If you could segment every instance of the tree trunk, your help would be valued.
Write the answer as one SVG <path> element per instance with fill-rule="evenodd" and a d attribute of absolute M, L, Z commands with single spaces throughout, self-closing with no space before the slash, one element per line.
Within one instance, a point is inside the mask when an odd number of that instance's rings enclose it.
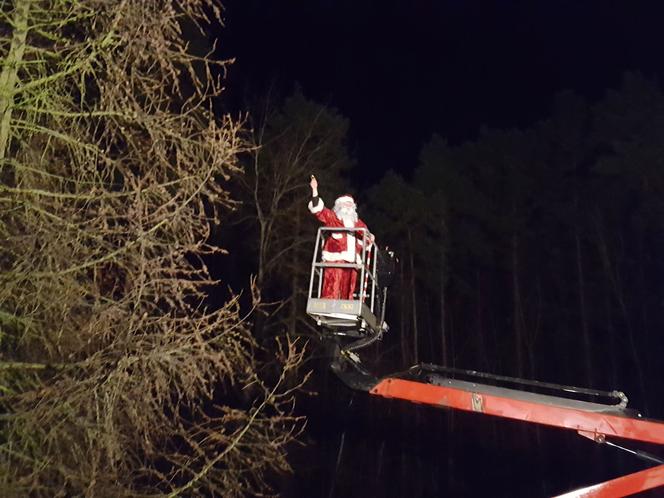
<path fill-rule="evenodd" d="M 586 381 L 588 386 L 593 386 L 593 362 L 591 353 L 592 349 L 588 325 L 586 304 L 585 297 L 585 279 L 580 237 L 578 227 L 575 227 L 575 238 L 576 254 L 579 307 L 581 322 L 582 337 L 584 350 Z"/>
<path fill-rule="evenodd" d="M 640 357 L 635 338 L 635 334 L 634 330 L 627 306 L 620 277 L 618 262 L 612 263 L 609 252 L 609 248 L 603 232 L 602 228 L 598 222 L 597 230 L 598 242 L 598 248 L 605 273 L 610 283 L 616 299 L 625 324 L 627 337 L 629 343 L 631 355 L 634 363 L 634 369 L 636 373 L 643 401 L 642 408 L 647 412 L 647 406 L 646 402 L 647 398 L 646 384 Z"/>
<path fill-rule="evenodd" d="M 605 299 L 606 317 L 607 321 L 606 325 L 609 342 L 609 353 L 611 372 L 611 386 L 616 386 L 618 381 L 617 356 L 615 329 L 613 322 L 613 308 L 611 296 L 611 283 L 608 275 L 605 275 L 606 280 L 605 289 Z"/>
<path fill-rule="evenodd" d="M 648 291 L 646 285 L 646 266 L 645 262 L 647 257 L 645 253 L 645 233 L 644 222 L 642 219 L 637 227 L 638 233 L 637 239 L 638 247 L 638 256 L 637 260 L 639 269 L 638 273 L 639 281 L 639 302 L 641 318 L 642 344 L 642 351 L 650 352 L 650 331 L 648 313 Z M 649 354 L 643 359 L 646 363 L 646 368 L 649 369 L 651 355 Z"/>
<path fill-rule="evenodd" d="M 445 252 L 441 245 L 441 252 L 440 256 L 441 260 L 440 281 L 440 321 L 441 343 L 442 363 L 443 367 L 448 365 L 448 350 L 447 337 L 446 322 L 447 318 L 446 301 L 446 277 L 445 273 L 446 267 Z"/>
<path fill-rule="evenodd" d="M 476 269 L 476 284 L 477 288 L 476 309 L 476 327 L 477 341 L 478 363 L 483 370 L 488 370 L 488 357 L 484 338 L 485 326 L 483 312 L 482 285 L 480 268 Z"/>
<path fill-rule="evenodd" d="M 405 279 L 403 263 L 400 263 L 399 275 L 400 277 L 400 314 L 401 316 L 399 321 L 400 327 L 401 356 L 402 360 L 402 365 L 408 365 L 408 345 L 406 329 L 406 310 L 405 303 L 406 299 L 405 288 Z"/>
<path fill-rule="evenodd" d="M 415 272 L 413 248 L 411 229 L 408 229 L 409 255 L 410 277 L 412 313 L 413 335 L 413 359 L 414 363 L 417 363 L 419 358 L 418 349 L 418 334 L 417 311 L 417 304 L 416 287 Z"/>
<path fill-rule="evenodd" d="M 511 245 L 512 279 L 513 301 L 513 324 L 515 343 L 516 372 L 518 377 L 522 377 L 524 373 L 523 349 L 524 343 L 523 337 L 522 316 L 522 309 L 520 283 L 518 271 L 519 269 L 519 237 L 515 232 L 512 236 Z"/>
<path fill-rule="evenodd" d="M 295 334 L 297 327 L 297 320 L 299 311 L 298 304 L 300 301 L 300 295 L 304 295 L 306 293 L 300 291 L 298 284 L 298 279 L 299 275 L 298 271 L 297 262 L 298 258 L 295 249 L 293 249 L 291 257 L 292 265 L 290 287 L 291 285 L 290 305 L 288 327 L 288 334 Z M 296 209 L 293 224 L 293 234 L 300 234 L 302 219 L 302 209 Z"/>
<path fill-rule="evenodd" d="M 432 305 L 429 297 L 429 293 L 424 293 L 422 298 L 424 308 L 422 313 L 424 322 L 423 323 L 427 341 L 426 351 L 429 353 L 425 359 L 427 362 L 436 361 L 435 355 L 432 357 L 435 350 L 434 341 L 435 329 L 433 326 L 433 319 L 435 319 L 432 312 Z"/>
<path fill-rule="evenodd" d="M 0 75 L 0 169 L 10 144 L 11 130 L 11 119 L 14 101 L 14 93 L 18 78 L 18 70 L 22 62 L 25 49 L 28 27 L 28 18 L 32 0 L 24 0 L 17 2 L 12 20 L 13 32 L 12 41 Z"/>

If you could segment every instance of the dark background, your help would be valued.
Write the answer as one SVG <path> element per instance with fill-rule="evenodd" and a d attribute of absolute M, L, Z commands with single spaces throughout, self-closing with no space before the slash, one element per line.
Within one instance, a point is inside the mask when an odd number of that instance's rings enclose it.
<path fill-rule="evenodd" d="M 575 165 L 558 184 L 537 175 L 540 190 L 508 171 L 486 160 L 492 130 L 532 130 L 551 117 L 560 91 L 570 90 L 591 107 L 605 101 L 608 92 L 623 87 L 626 73 L 659 86 L 663 69 L 662 3 L 630 1 L 288 1 L 226 0 L 219 56 L 236 59 L 228 74 L 226 110 L 240 113 L 255 97 L 272 91 L 286 95 L 298 87 L 308 99 L 335 109 L 349 120 L 348 147 L 358 164 L 347 176 L 365 207 L 364 215 L 377 235 L 397 244 L 403 233 L 382 224 L 378 213 L 385 208 L 386 175 L 391 169 L 404 179 L 398 186 L 429 201 L 437 196 L 421 178 L 438 170 L 424 167 L 423 149 L 435 133 L 447 142 L 460 162 L 470 163 L 478 187 L 462 202 L 449 201 L 450 231 L 444 236 L 449 262 L 447 325 L 456 348 L 453 361 L 435 352 L 436 300 L 441 290 L 426 279 L 435 269 L 423 252 L 408 266 L 412 246 L 400 246 L 402 279 L 393 293 L 391 313 L 392 335 L 366 355 L 367 361 L 379 375 L 407 367 L 404 357 L 567 384 L 626 390 L 632 405 L 650 417 L 664 419 L 661 327 L 664 271 L 658 257 L 664 244 L 660 199 L 663 157 L 653 144 L 664 138 L 656 129 L 649 140 L 653 173 L 635 173 L 641 164 L 625 165 L 620 177 L 602 177 L 602 158 L 616 156 L 626 138 L 606 131 Z M 291 449 L 294 474 L 275 483 L 284 496 L 550 496 L 644 468 L 648 465 L 613 449 L 597 445 L 569 431 L 532 427 L 522 423 L 427 408 L 353 393 L 336 380 L 319 360 L 311 383 L 318 396 L 301 398 L 298 409 L 309 418 L 303 446 Z M 537 295 L 545 295 L 541 341 L 531 352 L 528 369 L 516 364 L 512 317 L 515 274 L 520 278 L 525 313 L 532 323 Z M 625 282 L 619 293 L 611 288 L 611 272 L 603 266 L 593 218 L 580 215 L 596 211 L 603 215 L 607 248 Z M 496 194 L 522 201 L 528 221 L 492 218 L 504 203 L 494 199 L 484 205 L 479 193 L 491 193 L 491 179 L 497 179 Z M 414 331 L 402 324 L 413 321 L 407 298 L 415 288 L 421 307 L 419 352 L 397 353 Z M 600 131 L 613 126 L 610 103 L 593 114 L 591 129 Z M 581 337 L 577 287 L 587 296 L 587 342 Z M 517 274 L 508 262 L 518 233 L 523 269 Z M 251 257 L 239 255 L 229 267 L 241 274 L 251 272 Z M 657 179 L 643 188 L 627 186 L 635 177 Z M 581 287 L 576 273 L 579 260 L 585 263 L 586 283 Z M 447 183 L 442 189 L 446 204 L 456 193 Z M 471 230 L 484 231 L 480 242 L 469 240 Z M 430 236 L 424 231 L 413 236 L 423 243 Z M 424 215 L 420 212 L 407 224 L 417 224 Z M 522 148 L 531 135 L 519 135 Z M 539 148 L 538 158 L 550 158 Z"/>
<path fill-rule="evenodd" d="M 288 86 L 298 82 L 308 97 L 337 108 L 351 120 L 350 140 L 360 165 L 356 180 L 366 187 L 391 168 L 406 173 L 415 168 L 421 145 L 436 131 L 455 144 L 476 137 L 481 126 L 503 128 L 527 126 L 548 115 L 555 94 L 569 88 L 590 99 L 600 98 L 608 88 L 616 87 L 625 71 L 638 71 L 648 77 L 661 78 L 663 69 L 661 51 L 664 44 L 661 22 L 664 6 L 653 1 L 549 1 L 483 0 L 292 1 L 233 0 L 224 2 L 226 26 L 221 33 L 221 54 L 236 61 L 229 73 L 228 90 L 236 107 L 241 108 L 243 98 L 274 85 Z"/>

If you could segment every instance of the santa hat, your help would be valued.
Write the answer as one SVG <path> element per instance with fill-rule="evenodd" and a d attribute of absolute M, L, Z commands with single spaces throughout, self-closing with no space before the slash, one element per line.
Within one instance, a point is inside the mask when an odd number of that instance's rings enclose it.
<path fill-rule="evenodd" d="M 337 205 L 342 203 L 351 202 L 355 206 L 355 202 L 353 198 L 350 194 L 344 194 L 336 199 L 335 201 L 335 205 Z"/>

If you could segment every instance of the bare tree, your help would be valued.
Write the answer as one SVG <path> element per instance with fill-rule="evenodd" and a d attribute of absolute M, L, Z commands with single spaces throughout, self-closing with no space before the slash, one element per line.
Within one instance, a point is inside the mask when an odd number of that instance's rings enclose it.
<path fill-rule="evenodd" d="M 232 201 L 222 182 L 237 170 L 236 156 L 244 147 L 237 122 L 213 115 L 212 102 L 220 96 L 225 63 L 192 53 L 181 33 L 221 15 L 214 0 L 20 0 L 2 3 L 0 46 L 4 63 L 0 77 L 0 381 L 2 412 L 0 430 L 0 488 L 9 496 L 238 496 L 268 491 L 270 472 L 288 470 L 284 447 L 301 431 L 301 420 L 292 415 L 293 395 L 301 384 L 289 378 L 301 361 L 301 349 L 294 343 L 280 343 L 276 361 L 263 367 L 255 357 L 256 346 L 235 297 L 219 310 L 205 307 L 206 290 L 213 284 L 205 259 L 222 250 L 207 243 L 211 224 L 220 222 Z"/>
<path fill-rule="evenodd" d="M 268 98 L 267 105 L 253 114 L 252 151 L 240 181 L 246 200 L 242 220 L 254 223 L 257 230 L 257 280 L 259 287 L 268 289 L 269 298 L 278 304 L 269 311 L 273 317 L 267 325 L 275 325 L 291 334 L 300 334 L 300 328 L 312 325 L 305 319 L 301 303 L 305 303 L 316 223 L 306 208 L 309 192 L 308 181 L 312 172 L 321 178 L 327 202 L 333 201 L 332 196 L 338 195 L 343 184 L 341 174 L 353 165 L 345 144 L 349 121 L 332 109 L 306 98 L 297 90 L 278 107 Z"/>

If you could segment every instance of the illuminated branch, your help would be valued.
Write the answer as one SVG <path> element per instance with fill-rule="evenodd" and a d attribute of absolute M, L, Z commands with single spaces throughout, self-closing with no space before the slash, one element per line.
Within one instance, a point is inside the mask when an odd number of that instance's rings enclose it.
<path fill-rule="evenodd" d="M 218 283 L 208 272 L 209 255 L 225 251 L 208 243 L 212 223 L 225 222 L 226 209 L 236 205 L 223 183 L 238 172 L 237 155 L 248 148 L 241 136 L 241 123 L 210 112 L 222 89 L 221 76 L 228 62 L 192 52 L 182 35 L 186 28 L 202 27 L 219 8 L 213 0 L 19 0 L 2 4 L 0 44 L 16 63 L 4 65 L 0 89 L 4 144 L 0 167 L 0 392 L 0 486 L 9 496 L 149 496 L 174 494 L 234 496 L 269 493 L 269 473 L 289 471 L 285 447 L 299 435 L 304 422 L 293 414 L 293 391 L 303 355 L 301 346 L 288 342 L 266 366 L 255 357 L 257 346 L 237 295 L 215 309 L 208 307 L 207 293 Z M 256 302 L 260 291 L 251 283 L 251 295 Z"/>

